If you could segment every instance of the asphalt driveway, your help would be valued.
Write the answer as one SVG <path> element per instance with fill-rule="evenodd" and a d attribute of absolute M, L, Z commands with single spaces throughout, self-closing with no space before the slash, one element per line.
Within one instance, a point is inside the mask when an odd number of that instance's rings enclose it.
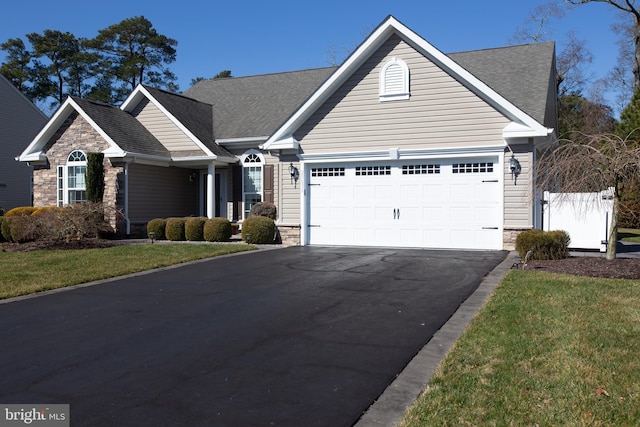
<path fill-rule="evenodd" d="M 351 426 L 473 291 L 485 275 L 506 257 L 506 251 L 433 251 L 404 249 L 296 247 L 225 257 L 6 304 L 0 304 L 0 403 L 70 403 L 71 426 Z"/>

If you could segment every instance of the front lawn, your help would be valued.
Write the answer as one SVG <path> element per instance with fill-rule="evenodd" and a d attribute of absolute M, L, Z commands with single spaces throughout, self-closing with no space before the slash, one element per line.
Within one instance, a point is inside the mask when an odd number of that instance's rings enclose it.
<path fill-rule="evenodd" d="M 632 229 L 620 228 L 618 230 L 618 239 L 627 242 L 640 243 L 640 230 L 636 229 Z"/>
<path fill-rule="evenodd" d="M 425 391 L 404 417 L 401 426 L 609 426 L 636 426 L 640 417 L 640 294 L 640 280 L 599 279 L 539 272 L 514 270 L 509 273 L 440 366 Z"/>
<path fill-rule="evenodd" d="M 43 250 L 27 252 L 0 252 L 0 299 L 14 297 L 118 276 L 200 259 L 256 249 L 255 246 L 240 244 L 135 244 L 96 249 L 70 250 Z"/>

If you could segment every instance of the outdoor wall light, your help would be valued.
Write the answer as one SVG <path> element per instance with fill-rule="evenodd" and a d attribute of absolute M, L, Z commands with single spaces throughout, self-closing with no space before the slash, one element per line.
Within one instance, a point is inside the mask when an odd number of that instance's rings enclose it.
<path fill-rule="evenodd" d="M 189 180 L 190 182 L 194 182 L 196 178 L 196 172 L 192 172 L 189 176 Z"/>
<path fill-rule="evenodd" d="M 289 167 L 289 171 L 291 178 L 292 183 L 297 181 L 299 177 L 299 172 L 297 168 L 291 163 L 290 163 Z"/>
<path fill-rule="evenodd" d="M 510 165 L 510 172 L 511 170 L 512 178 L 515 185 L 518 176 L 521 172 L 521 166 L 519 162 L 512 153 L 512 156 L 509 163 Z"/>

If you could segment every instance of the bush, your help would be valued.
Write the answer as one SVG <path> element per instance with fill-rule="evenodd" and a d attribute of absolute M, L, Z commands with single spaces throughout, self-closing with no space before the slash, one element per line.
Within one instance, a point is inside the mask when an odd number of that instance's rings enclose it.
<path fill-rule="evenodd" d="M 209 242 L 225 242 L 230 240 L 232 233 L 232 228 L 231 224 L 229 220 L 225 218 L 218 217 L 216 218 L 208 219 L 204 225 L 204 239 Z"/>
<path fill-rule="evenodd" d="M 32 214 L 37 208 L 30 206 L 21 206 L 23 207 L 18 207 L 11 209 L 5 213 L 5 217 L 20 216 L 27 216 Z"/>
<path fill-rule="evenodd" d="M 270 218 L 262 216 L 250 216 L 242 222 L 242 239 L 248 243 L 262 244 L 267 243 L 272 243 L 275 241 L 276 233 L 276 229 L 274 220 Z"/>
<path fill-rule="evenodd" d="M 153 219 L 147 223 L 147 231 L 148 237 L 152 231 L 154 234 L 154 239 L 159 240 L 165 240 L 166 238 L 165 232 L 166 224 L 166 220 L 161 218 Z"/>
<path fill-rule="evenodd" d="M 552 260 L 568 258 L 569 254 L 568 246 L 570 242 L 570 236 L 564 231 L 555 231 L 545 232 L 538 229 L 534 229 L 520 233 L 516 239 L 516 250 L 523 259 L 529 250 L 533 251 L 529 259 L 534 260 Z"/>
<path fill-rule="evenodd" d="M 4 241 L 22 243 L 29 241 L 35 240 L 35 228 L 29 218 L 36 208 L 31 206 L 23 206 L 11 209 L 4 214 L 4 219 L 0 225 L 0 232 Z"/>
<path fill-rule="evenodd" d="M 260 216 L 267 217 L 275 221 L 277 218 L 277 209 L 275 205 L 271 203 L 267 202 L 259 202 L 252 205 L 250 212 L 250 216 Z"/>
<path fill-rule="evenodd" d="M 167 240 L 174 241 L 185 241 L 185 225 L 186 219 L 173 217 L 174 218 L 168 218 L 166 221 L 165 235 Z"/>
<path fill-rule="evenodd" d="M 10 230 L 7 217 L 3 216 L 1 217 L 0 218 L 0 242 L 2 241 L 6 242 L 10 241 Z"/>
<path fill-rule="evenodd" d="M 185 225 L 185 236 L 186 240 L 191 241 L 204 241 L 204 233 L 203 231 L 205 222 L 207 221 L 207 217 L 190 217 L 186 218 Z"/>

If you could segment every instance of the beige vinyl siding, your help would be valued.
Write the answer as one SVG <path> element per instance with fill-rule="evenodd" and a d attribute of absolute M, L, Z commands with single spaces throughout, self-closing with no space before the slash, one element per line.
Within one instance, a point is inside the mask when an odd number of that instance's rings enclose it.
<path fill-rule="evenodd" d="M 154 218 L 193 216 L 198 215 L 198 187 L 197 180 L 190 183 L 189 176 L 192 170 L 172 167 L 159 167 L 134 163 L 129 165 L 129 218 L 133 222 L 147 221 Z"/>
<path fill-rule="evenodd" d="M 282 179 L 277 181 L 281 187 L 279 204 L 277 204 L 279 211 L 279 222 L 284 225 L 300 225 L 300 213 L 302 172 L 297 157 L 293 156 L 282 156 L 280 164 L 280 172 Z M 293 164 L 299 171 L 299 177 L 297 182 L 293 180 L 290 174 L 289 169 L 289 164 Z"/>
<path fill-rule="evenodd" d="M 196 150 L 201 151 L 199 147 L 177 126 L 154 104 L 145 99 L 144 101 L 137 105 L 132 113 L 143 125 L 152 134 L 171 152 L 189 151 Z"/>
<path fill-rule="evenodd" d="M 302 125 L 295 135 L 306 153 L 315 153 L 382 150 L 393 147 L 402 149 L 421 148 L 465 147 L 502 144 L 502 130 L 510 121 L 398 37 L 393 35 L 375 54 Z M 384 102 L 379 101 L 379 72 L 382 66 L 394 57 L 404 60 L 410 69 L 410 99 Z"/>
<path fill-rule="evenodd" d="M 520 147 L 512 147 L 516 158 L 519 162 L 521 166 L 521 172 L 514 183 L 510 170 L 509 162 L 511 158 L 511 153 L 506 151 L 504 161 L 504 224 L 506 228 L 527 228 L 533 226 L 533 206 L 530 204 L 533 202 L 532 177 L 532 168 L 533 156 L 531 144 Z"/>

